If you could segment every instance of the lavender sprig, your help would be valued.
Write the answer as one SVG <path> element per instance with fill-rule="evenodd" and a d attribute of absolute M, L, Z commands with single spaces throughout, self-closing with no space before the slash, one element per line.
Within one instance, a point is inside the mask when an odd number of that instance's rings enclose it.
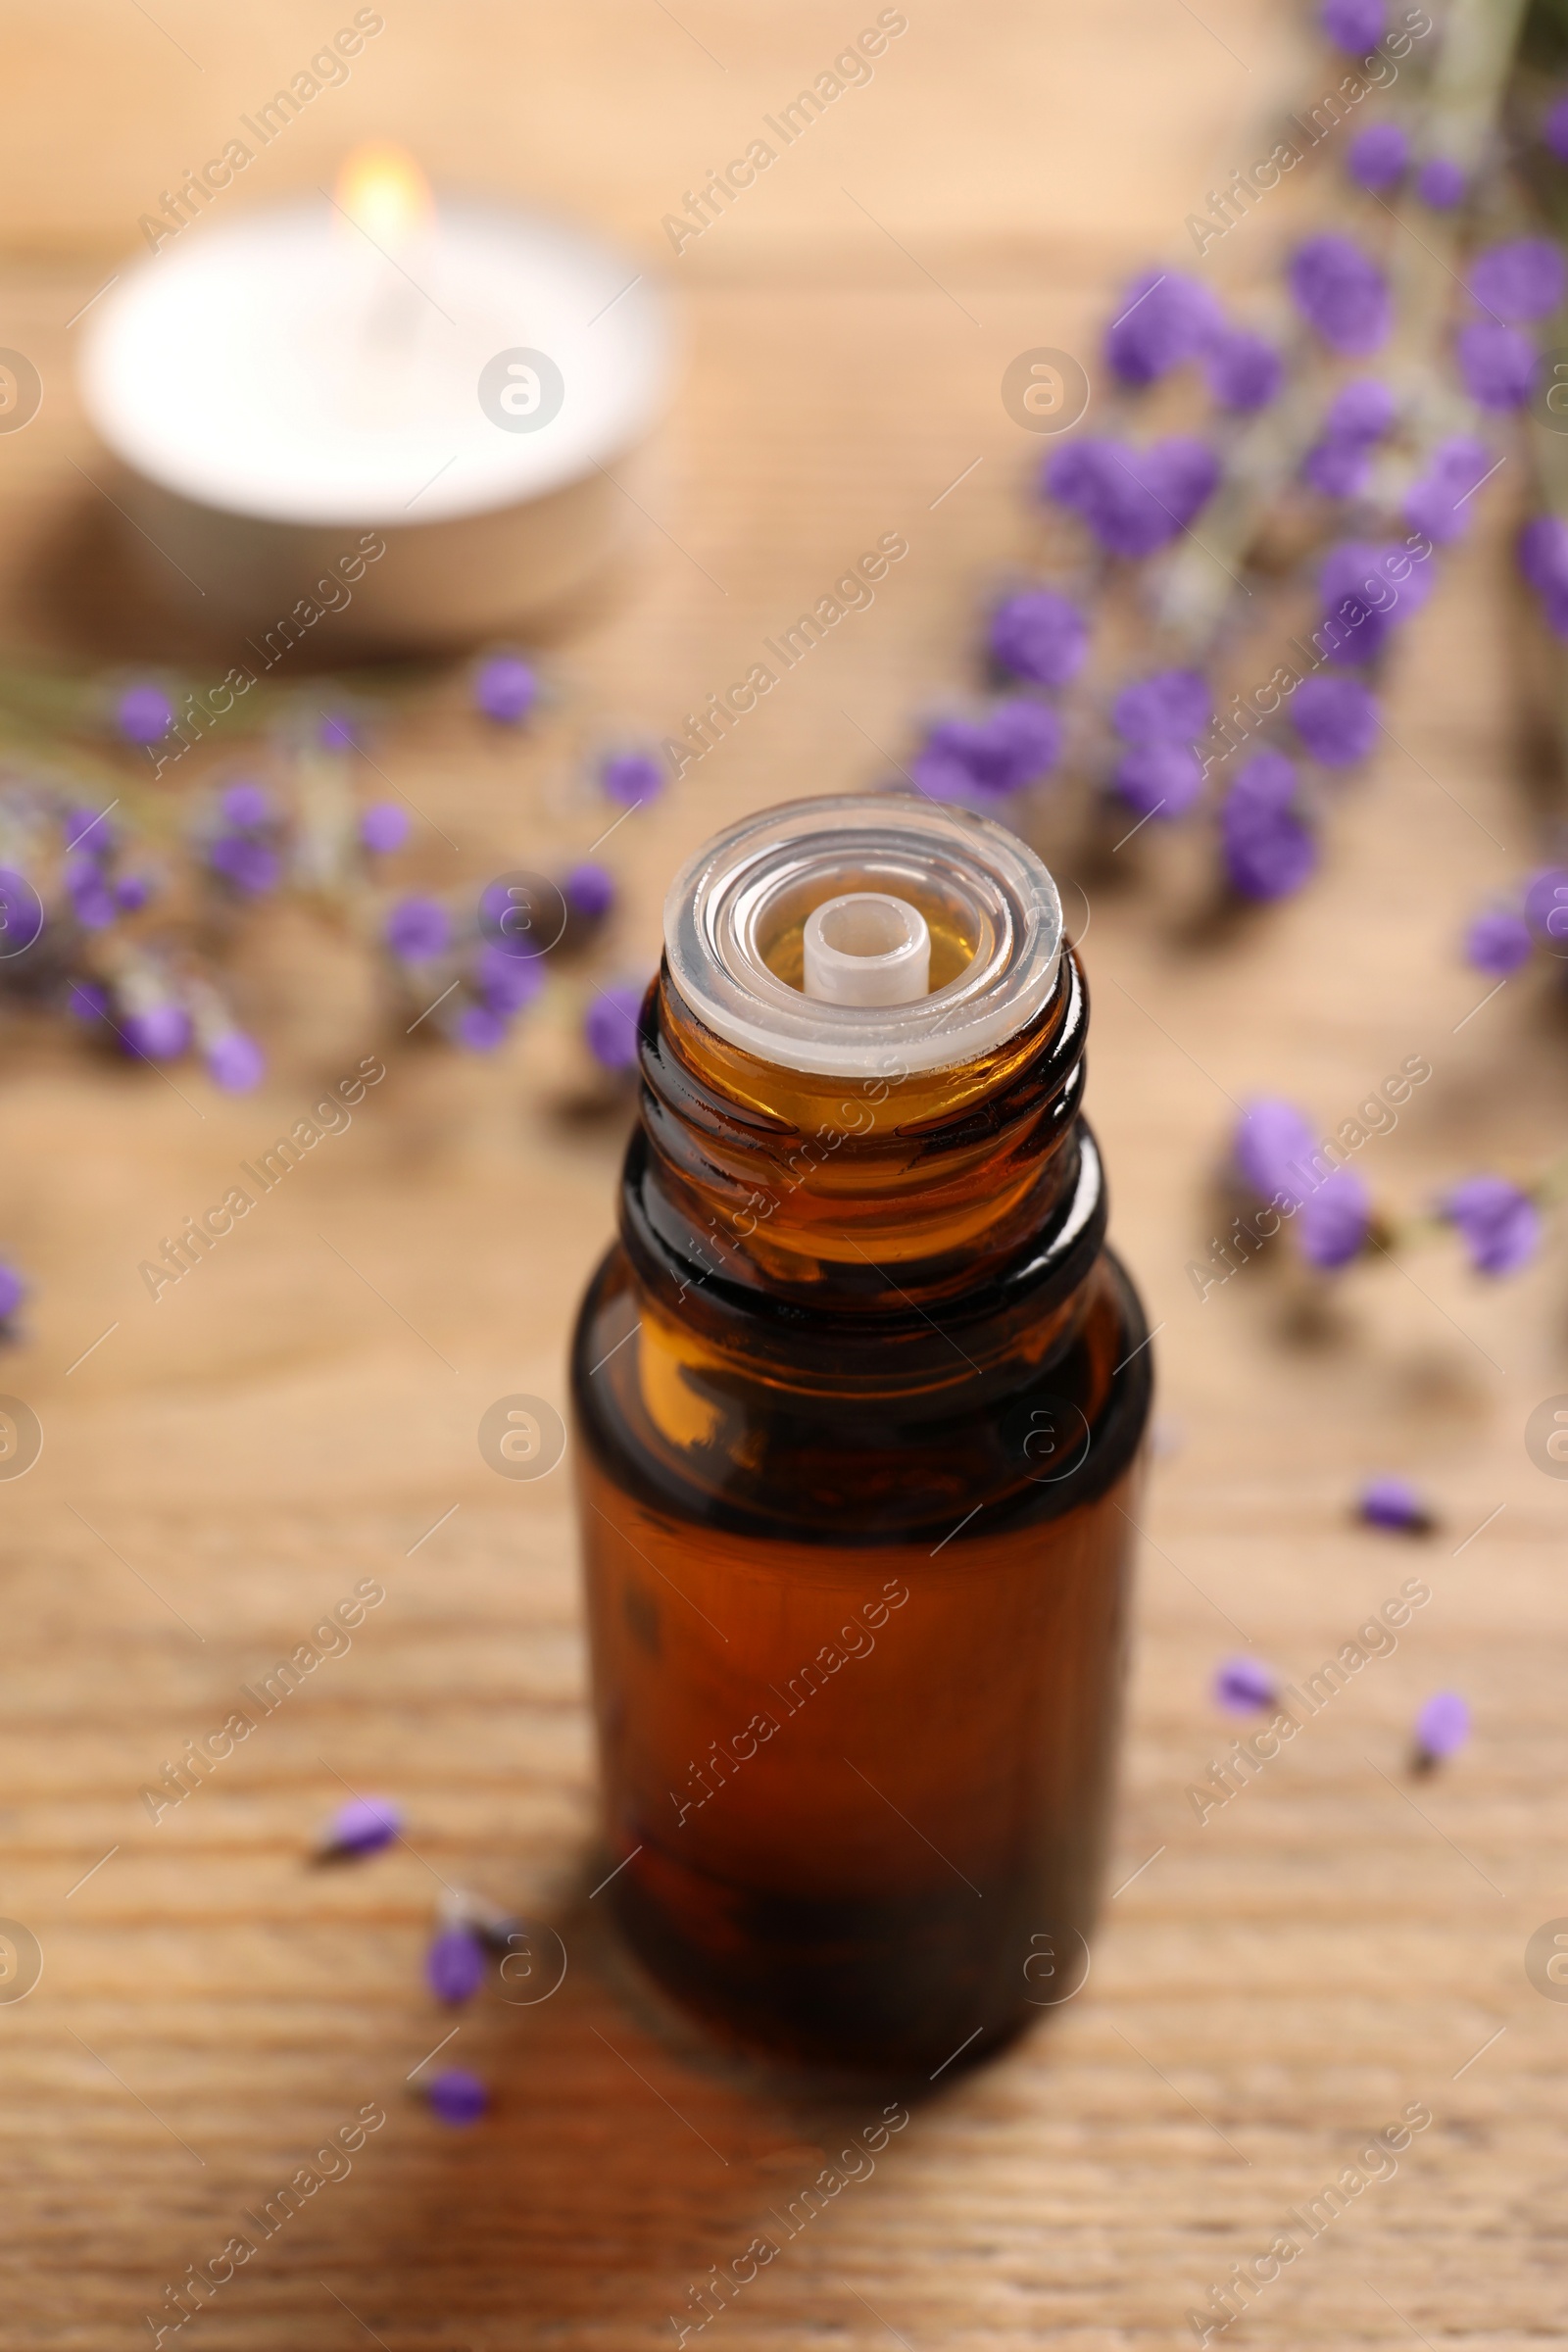
<path fill-rule="evenodd" d="M 1476 1174 L 1446 1188 L 1422 1212 L 1399 1221 L 1378 1212 L 1365 1178 L 1349 1161 L 1375 1129 L 1352 1118 L 1332 1138 L 1321 1138 L 1299 1107 L 1280 1098 L 1263 1098 L 1249 1104 L 1231 1140 L 1227 1166 L 1253 1207 L 1236 1220 L 1229 1244 L 1218 1245 L 1221 1256 L 1232 1248 L 1245 1259 L 1264 1249 L 1288 1224 L 1294 1232 L 1298 1253 L 1302 1263 L 1319 1273 L 1336 1272 L 1368 1255 L 1384 1255 L 1447 1229 L 1458 1235 L 1472 1272 L 1494 1279 L 1520 1272 L 1537 1258 L 1544 1239 L 1545 1210 L 1562 1194 L 1564 1163 L 1556 1163 L 1527 1185 L 1493 1173 Z"/>

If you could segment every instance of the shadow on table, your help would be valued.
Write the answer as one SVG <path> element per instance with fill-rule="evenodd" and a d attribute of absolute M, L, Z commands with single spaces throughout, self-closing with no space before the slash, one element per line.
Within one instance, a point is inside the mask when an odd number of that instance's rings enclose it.
<path fill-rule="evenodd" d="M 478 2351 L 562 2342 L 630 2348 L 688 2340 L 731 2306 L 740 2325 L 820 2292 L 834 2203 L 877 2194 L 866 2185 L 885 2166 L 897 2169 L 902 2145 L 883 2119 L 889 2109 L 908 2120 L 909 2106 L 885 2084 L 858 2088 L 766 2071 L 713 2050 L 636 1975 L 606 1923 L 585 1899 L 557 1923 L 569 1959 L 560 1989 L 530 2006 L 476 2003 L 462 2059 L 492 2085 L 493 2109 L 473 2132 L 452 2132 L 425 2118 L 396 2112 L 402 2175 L 390 2182 L 383 2161 L 368 2165 L 357 2214 L 340 2222 L 332 2270 L 318 2274 L 391 2352 L 428 2343 Z M 862 2308 L 845 2291 L 838 2325 L 867 2325 Z M 302 2272 L 293 2276 L 291 2305 L 309 2304 Z M 815 2185 L 828 2167 L 840 2184 L 830 2192 Z"/>

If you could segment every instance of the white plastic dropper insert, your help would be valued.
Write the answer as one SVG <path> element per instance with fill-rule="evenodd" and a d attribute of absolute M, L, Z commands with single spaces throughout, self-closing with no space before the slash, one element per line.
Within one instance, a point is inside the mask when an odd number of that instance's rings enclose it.
<path fill-rule="evenodd" d="M 919 909 L 890 893 L 855 892 L 838 895 L 815 908 L 803 931 L 804 993 L 812 1000 L 844 1005 L 874 1006 L 907 1004 L 928 995 L 931 949 L 929 926 Z"/>
<path fill-rule="evenodd" d="M 994 1049 L 1037 1017 L 1056 987 L 1063 933 L 1061 905 L 1049 869 L 1015 833 L 988 819 L 912 795 L 877 793 L 798 801 L 756 812 L 706 842 L 675 875 L 664 903 L 664 934 L 669 983 L 690 1012 L 724 1042 L 778 1068 L 854 1079 L 894 1077 L 956 1066 Z M 903 967 L 909 993 L 872 1003 L 815 995 L 805 979 L 805 939 L 812 917 L 840 900 L 868 898 L 918 913 L 931 941 L 943 941 L 946 975 L 932 988 L 929 968 L 915 991 L 912 965 Z"/>

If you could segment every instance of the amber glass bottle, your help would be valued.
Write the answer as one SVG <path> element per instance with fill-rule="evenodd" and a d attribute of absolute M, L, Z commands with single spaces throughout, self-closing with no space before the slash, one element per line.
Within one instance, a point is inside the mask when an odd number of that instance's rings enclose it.
<path fill-rule="evenodd" d="M 919 2078 L 980 2058 L 1083 1981 L 1106 1838 L 1126 1644 L 1133 1494 L 1152 1377 L 1140 1302 L 1103 1242 L 1105 1200 L 1098 1151 L 1080 1116 L 1088 1000 L 1049 872 L 1003 827 L 921 802 L 884 796 L 789 804 L 720 835 L 677 877 L 666 906 L 664 965 L 641 1015 L 642 1115 L 624 1165 L 620 1236 L 590 1284 L 573 1345 L 573 1388 L 593 1664 L 614 1905 L 630 1945 L 659 1983 L 734 2043 L 839 2068 Z"/>

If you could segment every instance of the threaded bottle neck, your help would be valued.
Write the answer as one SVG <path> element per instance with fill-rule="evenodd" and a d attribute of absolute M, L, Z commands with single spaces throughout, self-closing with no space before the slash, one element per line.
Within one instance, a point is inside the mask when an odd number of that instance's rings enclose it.
<path fill-rule="evenodd" d="M 1070 1341 L 1103 1239 L 1105 1208 L 1099 1154 L 1079 1120 L 1088 999 L 1075 958 L 1063 956 L 1054 997 L 1020 1038 L 962 1070 L 866 1082 L 866 1091 L 746 1063 L 695 1021 L 663 974 L 646 1004 L 641 1030 L 642 1120 L 628 1152 L 622 1195 L 622 1239 L 642 1281 L 649 1314 L 689 1331 L 739 1367 L 845 1395 L 942 1390 L 987 1376 L 1022 1348 L 1041 1362 Z"/>

